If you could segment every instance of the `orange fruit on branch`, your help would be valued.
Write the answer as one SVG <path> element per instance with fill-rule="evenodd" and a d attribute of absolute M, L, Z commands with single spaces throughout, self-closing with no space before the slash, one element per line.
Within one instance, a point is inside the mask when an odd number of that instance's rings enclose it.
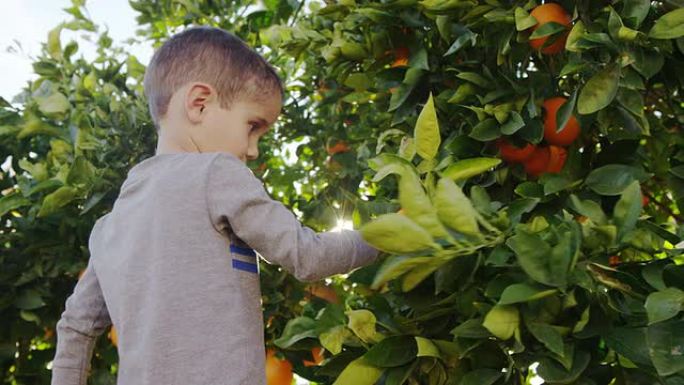
<path fill-rule="evenodd" d="M 329 155 L 334 155 L 340 153 L 349 152 L 350 148 L 346 141 L 342 140 L 338 140 L 334 141 L 328 141 L 327 145 L 326 146 L 326 150 Z"/>
<path fill-rule="evenodd" d="M 408 47 L 402 46 L 398 47 L 395 51 L 395 59 L 391 66 L 392 67 L 394 67 L 407 66 L 409 62 L 409 57 L 410 53 Z"/>
<path fill-rule="evenodd" d="M 268 348 L 266 354 L 266 364 L 265 366 L 267 385 L 291 385 L 293 379 L 292 364 L 287 360 L 276 357 L 274 349 Z"/>
<path fill-rule="evenodd" d="M 340 303 L 339 297 L 334 289 L 321 283 L 314 283 L 306 286 L 305 291 L 311 296 L 317 297 L 324 300 L 328 302 L 337 304 Z"/>
<path fill-rule="evenodd" d="M 558 146 L 549 146 L 547 147 L 537 147 L 533 153 L 524 163 L 526 173 L 532 176 L 537 177 L 544 173 L 559 173 L 562 169 L 567 159 L 567 150 Z"/>
<path fill-rule="evenodd" d="M 311 356 L 312 354 L 313 361 L 305 360 L 303 361 L 303 365 L 308 367 L 313 366 L 317 366 L 321 364 L 321 363 L 324 359 L 324 351 L 322 347 L 315 347 L 311 349 Z"/>
<path fill-rule="evenodd" d="M 571 25 L 572 19 L 566 10 L 560 5 L 553 3 L 545 3 L 547 4 L 540 5 L 533 9 L 530 13 L 538 22 L 532 29 L 533 31 L 550 22 L 554 22 L 566 26 L 566 30 Z M 545 47 L 544 46 L 550 36 L 546 36 L 539 38 L 529 40 L 530 46 L 536 50 L 541 50 L 542 53 L 550 55 L 559 53 L 565 48 L 568 32 L 566 31 L 551 44 Z"/>
<path fill-rule="evenodd" d="M 564 104 L 567 99 L 563 97 L 555 97 L 546 100 L 543 102 L 544 116 L 544 138 L 549 144 L 562 146 L 566 146 L 572 143 L 578 136 L 580 132 L 580 127 L 578 122 L 574 115 L 571 115 L 563 129 L 559 132 L 557 132 L 557 120 L 556 118 L 558 109 Z"/>
<path fill-rule="evenodd" d="M 112 326 L 111 328 L 108 336 L 113 345 L 116 347 L 118 346 L 118 336 L 115 328 Z"/>
<path fill-rule="evenodd" d="M 533 153 L 536 147 L 535 145 L 528 143 L 522 147 L 518 147 L 504 139 L 499 139 L 496 143 L 500 153 L 502 159 L 508 162 L 513 163 L 519 163 L 524 161 L 530 157 Z"/>

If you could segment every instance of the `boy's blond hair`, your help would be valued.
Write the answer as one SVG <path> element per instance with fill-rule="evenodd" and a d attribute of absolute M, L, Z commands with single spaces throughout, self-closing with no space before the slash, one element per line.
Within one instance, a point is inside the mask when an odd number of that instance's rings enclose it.
<path fill-rule="evenodd" d="M 173 36 L 155 52 L 147 68 L 144 78 L 144 88 L 153 122 L 158 131 L 160 127 L 160 120 L 167 112 L 171 97 L 179 88 L 189 82 L 196 81 L 205 82 L 213 86 L 217 91 L 220 104 L 223 108 L 229 108 L 236 99 L 246 99 L 258 102 L 273 95 L 270 91 L 278 92 L 282 98 L 284 93 L 281 81 L 274 68 L 261 56 L 234 34 L 218 28 L 202 26 L 190 28 Z"/>

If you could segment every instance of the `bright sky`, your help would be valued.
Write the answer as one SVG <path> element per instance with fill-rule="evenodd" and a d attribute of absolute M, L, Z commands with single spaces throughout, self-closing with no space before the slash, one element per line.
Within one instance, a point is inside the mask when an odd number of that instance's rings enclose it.
<path fill-rule="evenodd" d="M 41 43 L 47 42 L 47 32 L 63 21 L 70 20 L 71 16 L 62 10 L 71 6 L 71 0 L 9 0 L 3 2 L 4 21 L 0 25 L 0 91 L 0 95 L 9 101 L 22 90 L 28 80 L 35 79 L 31 66 L 32 62 L 31 58 L 39 54 Z M 136 13 L 129 5 L 127 0 L 87 0 L 86 7 L 91 19 L 102 28 L 108 28 L 115 44 L 134 36 L 137 25 L 135 19 Z M 79 47 L 76 56 L 94 57 L 94 44 L 79 38 L 80 34 L 65 29 L 62 33 L 62 47 L 71 40 L 77 40 Z M 135 46 L 129 50 L 144 64 L 147 64 L 152 53 L 152 48 L 147 46 Z M 21 49 L 16 45 L 15 39 L 21 45 Z"/>

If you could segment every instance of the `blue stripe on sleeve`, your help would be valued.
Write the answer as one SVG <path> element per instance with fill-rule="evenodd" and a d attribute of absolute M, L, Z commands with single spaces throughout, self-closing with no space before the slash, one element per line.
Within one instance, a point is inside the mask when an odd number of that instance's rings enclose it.
<path fill-rule="evenodd" d="M 252 273 L 258 273 L 258 268 L 257 264 L 247 262 L 235 259 L 233 259 L 232 262 L 232 267 L 235 269 L 241 270 Z"/>
<path fill-rule="evenodd" d="M 241 247 L 234 245 L 230 245 L 230 251 L 234 253 L 240 254 L 246 256 L 252 257 L 256 257 L 256 254 L 253 249 Z"/>

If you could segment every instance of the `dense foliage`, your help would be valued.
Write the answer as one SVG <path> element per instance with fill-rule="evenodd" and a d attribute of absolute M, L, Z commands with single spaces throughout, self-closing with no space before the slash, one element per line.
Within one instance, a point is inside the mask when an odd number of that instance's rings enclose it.
<path fill-rule="evenodd" d="M 246 2 L 139 0 L 129 2 L 138 13 L 138 39 L 155 46 L 186 25 L 213 24 L 234 32 L 260 50 L 282 73 L 288 93 L 281 122 L 261 146 L 262 159 L 252 165 L 275 196 L 293 208 L 306 224 L 320 230 L 335 227 L 340 219 L 352 220 L 369 241 L 385 252 L 379 263 L 330 280 L 330 287 L 304 285 L 274 266 L 263 263 L 262 286 L 268 346 L 290 361 L 297 374 L 324 384 L 528 384 L 537 374 L 550 384 L 684 384 L 684 273 L 682 254 L 684 191 L 684 5 L 679 1 L 578 1 L 446 0 L 344 1 L 323 3 L 268 0 L 261 9 Z M 54 353 L 54 325 L 88 255 L 87 238 L 94 221 L 110 209 L 128 169 L 153 153 L 155 137 L 142 92 L 143 65 L 85 16 L 83 0 L 74 0 L 67 21 L 51 31 L 33 70 L 39 75 L 11 104 L 0 100 L 0 159 L 10 155 L 15 174 L 2 170 L 0 208 L 0 367 L 6 383 L 48 384 L 48 364 Z M 92 384 L 114 384 L 117 355 L 109 339 L 101 338 L 93 362 Z M 60 41 L 60 30 L 67 28 L 89 34 L 99 47 L 95 63 L 77 57 L 78 43 Z M 325 347 L 323 362 L 310 364 L 312 347 Z"/>

